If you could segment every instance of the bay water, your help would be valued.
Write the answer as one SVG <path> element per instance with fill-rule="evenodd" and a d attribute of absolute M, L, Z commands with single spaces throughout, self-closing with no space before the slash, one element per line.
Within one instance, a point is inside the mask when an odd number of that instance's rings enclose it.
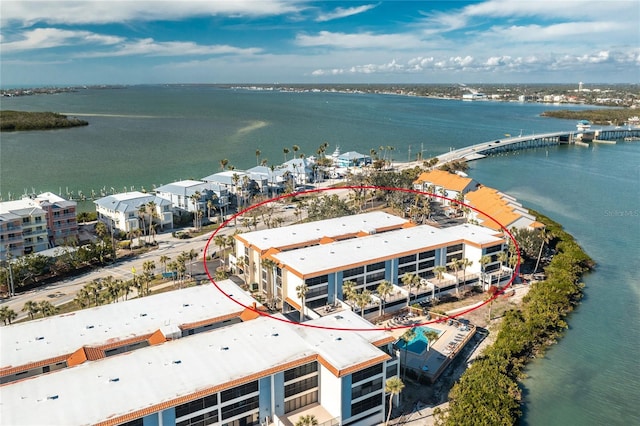
<path fill-rule="evenodd" d="M 211 86 L 137 86 L 118 89 L 88 89 L 75 92 L 1 99 L 1 109 L 60 112 L 88 120 L 89 126 L 64 130 L 6 133 L 0 134 L 0 195 L 3 200 L 19 198 L 24 193 L 51 191 L 62 195 L 148 189 L 180 179 L 200 178 L 219 171 L 222 158 L 239 169 L 251 168 L 263 159 L 275 165 L 293 157 L 293 144 L 305 155 L 315 155 L 319 146 L 327 141 L 329 154 L 338 146 L 343 152 L 352 150 L 367 154 L 372 148 L 398 161 L 413 159 L 420 150 L 426 159 L 454 148 L 513 136 L 574 129 L 575 121 L 539 117 L 542 110 L 590 107 L 490 102 L 471 102 L 388 95 L 306 92 L 302 93 L 224 89 Z M 640 256 L 640 142 L 620 142 L 616 145 L 564 146 L 520 152 L 473 162 L 469 174 L 480 182 L 516 196 L 524 205 L 538 210 L 564 225 L 597 263 L 596 271 L 584 277 L 586 297 L 569 319 L 570 328 L 562 340 L 526 369 L 524 425 L 617 425 L 640 424 L 640 368 L 640 293 L 635 266 Z M 92 209 L 90 201 L 81 208 Z"/>

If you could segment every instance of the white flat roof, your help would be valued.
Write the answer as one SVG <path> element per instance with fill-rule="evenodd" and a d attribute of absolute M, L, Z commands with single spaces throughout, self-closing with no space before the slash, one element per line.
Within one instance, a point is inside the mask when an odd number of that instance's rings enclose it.
<path fill-rule="evenodd" d="M 97 346 L 117 341 L 145 335 L 161 329 L 165 335 L 180 331 L 177 326 L 223 316 L 237 312 L 240 313 L 245 309 L 224 295 L 212 284 L 207 284 L 131 300 L 124 302 L 110 304 L 56 316 L 0 327 L 0 369 L 15 367 L 72 353 L 84 346 Z M 250 307 L 254 300 L 231 281 L 227 280 L 217 283 L 223 291 L 245 305 Z"/>
<path fill-rule="evenodd" d="M 368 232 L 390 227 L 399 227 L 409 221 L 381 211 L 373 212 L 293 225 L 280 228 L 274 228 L 239 234 L 239 238 L 262 251 L 273 247 L 277 248 L 295 245 L 310 241 L 318 240 L 324 237 L 337 237 L 342 235 L 353 234 L 363 231 Z"/>
<path fill-rule="evenodd" d="M 302 248 L 273 254 L 274 258 L 289 269 L 305 276 L 312 276 L 327 271 L 334 271 L 343 269 L 352 265 L 368 264 L 397 257 L 405 253 L 409 253 L 453 244 L 457 242 L 465 242 L 477 245 L 496 244 L 504 240 L 495 235 L 495 231 L 476 225 L 465 224 L 446 228 L 437 228 L 427 225 L 416 226 L 358 238 L 339 241 L 333 243 Z"/>
<path fill-rule="evenodd" d="M 295 363 L 320 355 L 329 359 L 339 369 L 362 364 L 381 357 L 384 353 L 370 344 L 366 332 L 342 332 L 340 340 L 335 340 L 329 331 L 312 329 L 262 317 L 254 320 L 141 349 L 123 354 L 11 383 L 0 387 L 0 409 L 3 424 L 28 425 L 59 424 L 92 424 L 141 410 L 213 387 L 227 388 L 237 385 L 234 381 L 249 377 L 253 380 L 293 367 Z M 357 315 L 351 312 L 340 312 L 341 317 L 358 325 Z"/>

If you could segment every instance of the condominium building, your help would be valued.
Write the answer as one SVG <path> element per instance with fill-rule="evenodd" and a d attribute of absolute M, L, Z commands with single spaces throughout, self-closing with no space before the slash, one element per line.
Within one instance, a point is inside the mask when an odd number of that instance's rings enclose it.
<path fill-rule="evenodd" d="M 161 229 L 171 229 L 173 226 L 173 217 L 170 201 L 152 194 L 143 193 L 138 191 L 110 195 L 99 199 L 94 202 L 99 220 L 106 224 L 113 231 L 121 231 L 127 233 L 143 228 L 143 222 L 145 228 L 149 226 L 150 220 L 152 220 L 159 225 Z"/>
<path fill-rule="evenodd" d="M 229 205 L 228 189 L 215 183 L 192 180 L 182 180 L 158 187 L 155 191 L 158 196 L 170 201 L 173 209 L 177 211 L 190 212 L 203 211 L 201 212 L 210 213 L 224 209 Z"/>
<path fill-rule="evenodd" d="M 522 229 L 526 228 L 533 229 L 538 229 L 544 227 L 543 223 L 538 222 L 534 216 L 513 197 L 490 187 L 482 186 L 475 191 L 469 192 L 465 195 L 465 202 L 474 208 L 468 215 L 469 220 L 474 220 L 483 226 L 498 231 L 505 227 L 508 231 L 513 228 Z"/>
<path fill-rule="evenodd" d="M 176 337 L 91 360 L 0 386 L 0 416 L 4 423 L 26 425 L 57 424 L 136 425 L 292 425 L 303 415 L 312 413 L 320 424 L 369 425 L 383 423 L 387 398 L 384 389 L 385 380 L 398 374 L 398 357 L 392 349 L 394 339 L 389 332 L 374 329 L 368 322 L 351 312 L 341 312 L 308 322 L 309 326 L 291 324 L 280 318 L 268 318 L 252 307 L 253 318 L 218 327 L 212 330 L 181 338 L 180 324 L 171 321 L 172 313 L 194 309 L 204 314 L 203 306 L 214 303 L 201 293 L 184 298 L 192 289 L 184 289 L 177 300 L 190 306 L 174 306 L 164 313 L 150 311 L 159 295 L 140 299 L 148 303 L 132 301 L 103 306 L 103 310 L 116 309 L 121 325 L 99 323 L 115 316 L 102 314 L 92 320 L 92 315 L 48 317 L 39 322 L 48 331 L 36 335 L 36 339 L 23 336 L 18 344 L 3 336 L 2 354 L 18 351 L 32 358 L 50 356 L 40 351 L 56 352 L 44 346 L 58 347 L 58 352 L 65 352 L 63 338 L 53 339 L 54 328 L 43 323 L 65 319 L 67 330 L 57 332 L 59 337 L 68 334 L 76 339 L 83 334 L 94 336 L 85 340 L 95 341 L 101 334 L 104 346 L 110 344 L 115 333 L 120 347 L 130 336 L 122 331 L 132 323 L 146 322 L 174 329 Z M 248 298 L 237 286 L 233 290 L 228 283 L 224 285 L 224 293 L 243 302 Z M 216 299 L 221 305 L 215 310 L 220 319 L 225 308 L 234 319 L 239 308 L 221 307 L 227 303 Z M 134 333 L 138 338 L 155 327 L 151 326 Z M 14 326 L 0 328 L 2 334 Z"/>
<path fill-rule="evenodd" d="M 66 200 L 52 193 L 43 193 L 36 196 L 24 198 L 20 200 L 10 201 L 0 203 L 0 259 L 4 259 L 9 255 L 15 257 L 38 252 L 63 244 L 77 241 L 78 235 L 78 228 L 76 216 L 76 202 Z"/>
<path fill-rule="evenodd" d="M 462 194 L 465 194 L 476 189 L 479 185 L 476 181 L 471 178 L 455 173 L 451 173 L 446 171 L 436 169 L 421 173 L 417 179 L 413 183 L 414 189 L 426 192 L 430 192 L 439 195 L 455 200 Z M 449 205 L 451 201 L 442 199 L 442 205 Z"/>
<path fill-rule="evenodd" d="M 236 258 L 242 259 L 242 268 L 248 268 L 247 276 L 252 283 L 256 282 L 268 301 L 285 311 L 298 310 L 302 302 L 296 290 L 302 284 L 306 285 L 305 305 L 313 309 L 333 304 L 344 298 L 342 287 L 345 281 L 354 281 L 356 290 L 366 289 L 374 291 L 383 280 L 399 286 L 404 274 L 414 274 L 426 280 L 434 280 L 436 267 L 449 265 L 453 259 L 467 259 L 473 263 L 463 272 L 475 277 L 484 268 L 484 272 L 489 272 L 499 267 L 497 256 L 505 248 L 505 238 L 501 233 L 478 225 L 465 224 L 442 229 L 426 225 L 417 226 L 401 218 L 381 212 L 374 212 L 268 230 L 236 234 Z M 431 283 L 434 289 L 446 291 L 442 283 Z M 480 260 L 483 256 L 489 256 L 490 262 L 482 266 Z M 449 278 L 458 281 L 458 276 Z"/>

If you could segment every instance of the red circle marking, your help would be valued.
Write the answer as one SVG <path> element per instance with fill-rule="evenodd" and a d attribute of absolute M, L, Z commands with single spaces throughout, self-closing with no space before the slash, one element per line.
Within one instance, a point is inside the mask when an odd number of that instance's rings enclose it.
<path fill-rule="evenodd" d="M 398 329 L 412 328 L 433 323 L 441 323 L 456 318 L 480 308 L 494 300 L 511 286 L 518 273 L 521 261 L 518 245 L 514 237 L 508 229 L 491 216 L 470 205 L 441 195 L 412 189 L 365 185 L 359 186 L 349 186 L 326 188 L 319 188 L 286 194 L 260 202 L 235 214 L 221 224 L 213 233 L 205 245 L 204 269 L 211 283 L 223 294 L 232 301 L 246 309 L 251 310 L 262 316 L 284 323 L 318 329 L 340 331 L 388 331 Z M 499 226 L 509 237 L 515 246 L 517 255 L 517 262 L 509 282 L 481 304 L 458 313 L 441 318 L 421 323 L 391 327 L 373 328 L 345 328 L 324 326 L 300 322 L 292 321 L 274 316 L 243 304 L 222 290 L 211 276 L 206 261 L 206 255 L 209 246 L 218 232 L 224 228 L 230 222 L 239 216 L 263 205 L 303 194 L 308 194 L 345 189 L 368 189 L 394 191 L 424 195 L 442 199 L 462 205 L 487 217 Z"/>

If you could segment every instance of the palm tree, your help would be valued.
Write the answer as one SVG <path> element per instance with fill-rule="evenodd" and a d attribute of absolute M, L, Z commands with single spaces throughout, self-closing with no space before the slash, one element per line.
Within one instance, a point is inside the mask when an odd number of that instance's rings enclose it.
<path fill-rule="evenodd" d="M 39 311 L 42 313 L 43 317 L 51 316 L 58 312 L 58 308 L 48 301 L 41 301 L 39 304 Z"/>
<path fill-rule="evenodd" d="M 433 271 L 434 273 L 439 282 L 442 281 L 442 280 L 447 269 L 446 266 L 440 265 L 435 267 L 434 266 Z M 434 286 L 434 294 L 435 292 L 435 284 Z M 440 291 L 440 286 L 438 290 Z"/>
<path fill-rule="evenodd" d="M 35 315 L 40 311 L 40 307 L 38 303 L 34 301 L 28 301 L 22 306 L 24 307 L 20 310 L 23 312 L 27 312 L 30 318 L 30 319 L 34 319 Z"/>
<path fill-rule="evenodd" d="M 259 149 L 256 149 L 255 153 L 256 157 L 256 163 L 257 167 L 259 165 L 261 152 Z"/>
<path fill-rule="evenodd" d="M 499 278 L 498 282 L 500 283 L 500 282 L 502 278 L 502 266 L 508 262 L 508 252 L 504 251 L 502 251 L 498 254 L 497 258 L 500 264 L 499 274 Z"/>
<path fill-rule="evenodd" d="M 307 285 L 305 284 L 301 284 L 296 287 L 297 297 L 301 300 L 300 321 L 298 322 L 303 322 L 304 317 L 305 299 L 306 295 L 308 291 L 309 290 Z"/>
<path fill-rule="evenodd" d="M 354 296 L 356 293 L 355 286 L 356 288 L 357 283 L 353 281 L 344 281 L 342 287 L 343 299 L 346 300 L 351 300 Z"/>
<path fill-rule="evenodd" d="M 416 333 L 414 328 L 409 328 L 411 329 L 408 329 L 402 334 L 400 338 L 404 343 L 405 363 L 404 361 L 403 378 L 404 378 L 406 374 L 406 360 L 408 347 L 408 343 L 412 341 L 416 336 Z"/>
<path fill-rule="evenodd" d="M 161 255 L 159 259 L 159 261 L 163 266 L 163 272 L 167 273 L 167 262 L 171 259 L 166 255 Z"/>
<path fill-rule="evenodd" d="M 458 274 L 457 276 L 458 271 L 462 265 L 462 261 L 460 259 L 453 257 L 455 258 L 452 258 L 449 264 L 449 267 L 454 270 L 456 278 L 456 296 L 459 296 L 459 289 L 458 285 L 459 283 Z"/>
<path fill-rule="evenodd" d="M 200 230 L 200 225 L 198 220 L 199 218 L 198 214 L 200 211 L 199 206 L 199 202 L 201 198 L 201 192 L 197 191 L 188 198 L 190 198 L 193 205 L 194 223 L 194 228 L 196 228 L 196 230 Z"/>
<path fill-rule="evenodd" d="M 385 386 L 385 393 L 389 393 L 389 409 L 386 421 L 384 426 L 388 426 L 391 414 L 393 405 L 393 397 L 400 394 L 404 388 L 404 384 L 400 378 L 396 376 L 386 379 Z"/>
<path fill-rule="evenodd" d="M 138 208 L 138 217 L 141 222 L 142 222 L 142 226 L 138 228 L 141 229 L 143 233 L 146 231 L 146 226 L 145 219 L 147 211 L 146 206 L 146 204 L 142 203 Z M 139 244 L 140 246 L 140 242 L 139 240 Z"/>
<path fill-rule="evenodd" d="M 376 290 L 380 297 L 382 301 L 381 308 L 383 314 L 386 302 L 387 295 L 388 297 L 393 291 L 393 286 L 389 281 L 385 280 L 384 280 L 377 286 Z"/>
<path fill-rule="evenodd" d="M 482 276 L 483 286 L 486 279 L 485 275 L 485 271 L 486 267 L 491 261 L 491 257 L 487 255 L 484 255 L 480 258 L 479 262 L 481 266 Z"/>
<path fill-rule="evenodd" d="M 547 244 L 551 241 L 553 237 L 552 234 L 545 229 L 540 230 L 541 243 L 540 248 L 536 263 L 533 272 L 536 273 L 538 268 L 541 257 L 545 244 Z"/>
<path fill-rule="evenodd" d="M 316 415 L 308 414 L 300 417 L 295 424 L 295 426 L 316 426 L 319 424 L 317 418 L 314 416 Z"/>
<path fill-rule="evenodd" d="M 367 305 L 370 303 L 371 299 L 371 293 L 370 291 L 365 289 L 361 292 L 356 294 L 355 299 L 356 304 L 360 309 L 361 317 L 364 318 L 364 311 Z"/>
<path fill-rule="evenodd" d="M 193 260 L 198 258 L 198 254 L 195 249 L 191 249 L 190 251 L 185 253 L 185 257 L 189 259 L 190 263 L 190 268 L 189 266 L 190 271 L 189 272 L 190 275 L 193 276 Z"/>
<path fill-rule="evenodd" d="M 3 306 L 0 310 L 0 318 L 4 323 L 4 325 L 11 324 L 13 320 L 17 319 L 17 313 L 12 309 L 7 306 Z"/>
<path fill-rule="evenodd" d="M 465 288 L 466 291 L 466 269 L 471 266 L 472 266 L 473 262 L 467 258 L 463 258 L 462 261 L 461 266 L 463 270 L 463 285 Z"/>
<path fill-rule="evenodd" d="M 290 151 L 289 148 L 285 147 L 283 148 L 284 158 L 284 162 L 288 161 L 287 160 L 287 155 Z"/>
<path fill-rule="evenodd" d="M 149 201 L 146 206 L 147 211 L 150 217 L 149 218 L 149 236 L 152 237 L 152 242 L 155 243 L 155 234 L 154 219 L 158 217 L 157 210 L 157 206 L 155 202 L 153 201 Z"/>
<path fill-rule="evenodd" d="M 267 272 L 266 292 L 267 296 L 267 302 L 271 302 L 273 298 L 273 293 L 272 289 L 273 285 L 273 276 L 275 272 L 275 269 L 277 265 L 276 262 L 268 258 L 262 259 L 262 268 L 266 270 Z"/>
<path fill-rule="evenodd" d="M 153 278 L 156 267 L 155 263 L 153 260 L 143 261 L 143 272 L 144 280 L 146 284 L 146 289 L 142 289 L 144 294 L 149 294 L 149 284 Z"/>
<path fill-rule="evenodd" d="M 224 171 L 226 167 L 229 162 L 229 160 L 227 159 L 223 159 L 219 161 L 220 166 L 220 170 L 223 171 Z"/>
<path fill-rule="evenodd" d="M 413 286 L 417 286 L 419 283 L 420 279 L 416 274 L 410 273 L 406 273 L 402 276 L 401 280 L 404 285 L 408 287 L 408 291 L 407 304 L 408 307 L 410 305 L 411 295 L 411 290 Z"/>
<path fill-rule="evenodd" d="M 428 343 L 427 351 L 431 350 L 430 349 L 431 344 L 436 341 L 439 337 L 439 335 L 436 331 L 429 329 L 431 330 L 422 331 L 422 332 Z"/>

